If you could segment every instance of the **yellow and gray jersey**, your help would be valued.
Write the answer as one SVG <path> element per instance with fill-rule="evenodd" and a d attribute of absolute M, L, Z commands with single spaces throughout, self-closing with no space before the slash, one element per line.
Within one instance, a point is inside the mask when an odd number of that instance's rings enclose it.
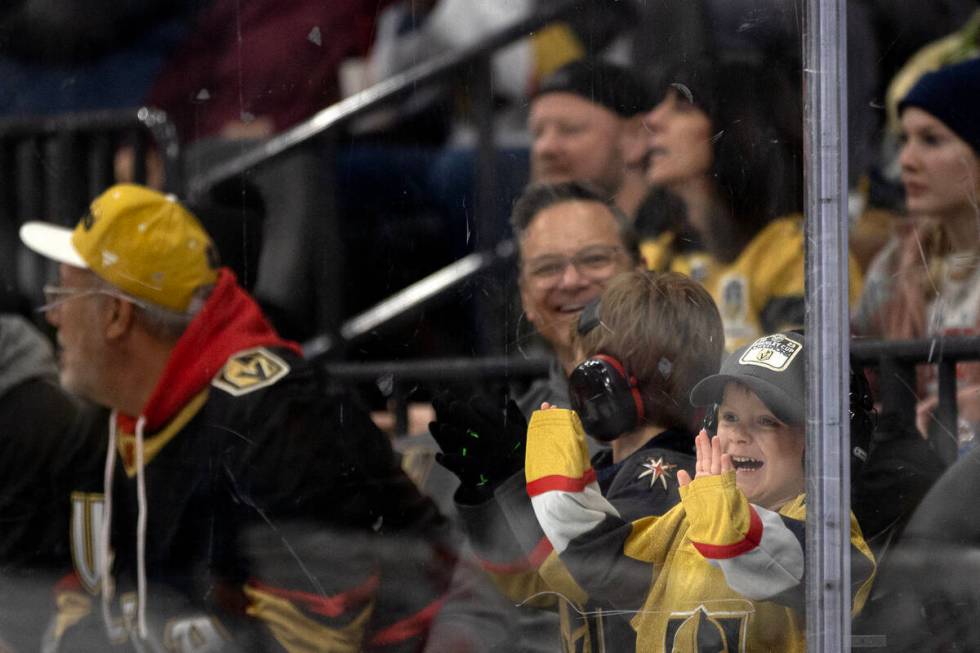
<path fill-rule="evenodd" d="M 527 488 L 537 519 L 563 564 L 565 575 L 543 576 L 558 592 L 575 591 L 633 614 L 631 622 L 637 633 L 637 650 L 694 651 L 804 651 L 803 607 L 805 494 L 800 496 L 777 512 L 752 505 L 736 487 L 733 473 L 698 479 L 680 490 L 681 503 L 664 514 L 626 522 L 600 492 L 586 453 L 582 426 L 575 412 L 556 409 L 534 413 L 529 427 L 526 472 Z M 874 559 L 853 516 L 851 520 L 853 598 L 856 611 L 864 605 L 874 571 Z"/>
<path fill-rule="evenodd" d="M 482 504 L 458 506 L 462 521 L 483 567 L 503 593 L 517 605 L 555 610 L 559 616 L 562 651 L 579 653 L 632 650 L 636 648 L 636 635 L 627 618 L 610 604 L 592 599 L 577 587 L 539 525 L 527 493 L 524 475 L 521 471 L 496 489 L 493 500 Z M 669 429 L 658 434 L 626 459 L 614 464 L 608 449 L 594 456 L 591 463 L 598 473 L 601 492 L 615 509 L 628 520 L 665 513 L 680 501 L 675 472 L 681 469 L 694 473 L 693 434 L 679 429 Z"/>

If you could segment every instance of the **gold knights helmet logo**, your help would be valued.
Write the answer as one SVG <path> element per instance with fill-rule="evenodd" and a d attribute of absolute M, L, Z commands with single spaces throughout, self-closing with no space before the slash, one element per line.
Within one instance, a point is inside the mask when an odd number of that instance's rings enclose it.
<path fill-rule="evenodd" d="M 216 387 L 235 396 L 240 396 L 271 385 L 286 375 L 290 370 L 288 364 L 282 359 L 264 347 L 258 347 L 239 352 L 230 358 L 220 373 L 212 383 Z"/>
<path fill-rule="evenodd" d="M 777 372 L 782 372 L 788 369 L 792 362 L 802 349 L 802 344 L 780 334 L 772 334 L 760 338 L 751 344 L 740 357 L 738 361 L 739 365 L 752 365 L 762 367 Z"/>

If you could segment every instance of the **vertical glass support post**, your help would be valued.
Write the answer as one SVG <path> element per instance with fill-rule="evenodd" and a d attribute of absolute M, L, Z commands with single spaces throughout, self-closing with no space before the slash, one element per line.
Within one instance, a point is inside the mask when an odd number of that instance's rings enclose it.
<path fill-rule="evenodd" d="M 848 388 L 849 342 L 848 313 L 848 265 L 846 65 L 846 0 L 805 0 L 804 27 L 804 155 L 806 255 L 806 358 L 807 382 L 806 477 L 807 485 L 806 551 L 807 559 L 806 586 L 807 650 L 831 653 L 850 650 L 850 576 L 849 557 L 850 510 Z"/>

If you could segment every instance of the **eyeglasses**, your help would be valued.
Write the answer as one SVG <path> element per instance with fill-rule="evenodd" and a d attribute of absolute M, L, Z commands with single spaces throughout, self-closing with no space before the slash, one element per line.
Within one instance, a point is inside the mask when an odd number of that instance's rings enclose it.
<path fill-rule="evenodd" d="M 35 310 L 40 313 L 47 312 L 73 299 L 85 297 L 99 294 L 111 296 L 134 304 L 143 308 L 148 306 L 144 303 L 120 292 L 107 288 L 100 287 L 96 288 L 73 288 L 50 285 L 45 285 L 42 290 L 45 297 L 45 304 Z"/>
<path fill-rule="evenodd" d="M 613 271 L 623 249 L 619 246 L 590 246 L 569 257 L 556 255 L 546 255 L 525 261 L 523 267 L 531 282 L 540 287 L 545 287 L 555 284 L 561 277 L 568 265 L 572 265 L 579 274 L 593 281 L 601 280 L 609 275 Z"/>

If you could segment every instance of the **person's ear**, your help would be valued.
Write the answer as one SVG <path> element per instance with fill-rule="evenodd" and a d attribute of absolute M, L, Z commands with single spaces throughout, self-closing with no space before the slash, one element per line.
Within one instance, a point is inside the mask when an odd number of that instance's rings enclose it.
<path fill-rule="evenodd" d="M 107 319 L 105 332 L 108 340 L 118 340 L 127 334 L 132 328 L 135 322 L 135 317 L 136 306 L 131 302 L 113 297 L 108 303 L 107 312 Z"/>

